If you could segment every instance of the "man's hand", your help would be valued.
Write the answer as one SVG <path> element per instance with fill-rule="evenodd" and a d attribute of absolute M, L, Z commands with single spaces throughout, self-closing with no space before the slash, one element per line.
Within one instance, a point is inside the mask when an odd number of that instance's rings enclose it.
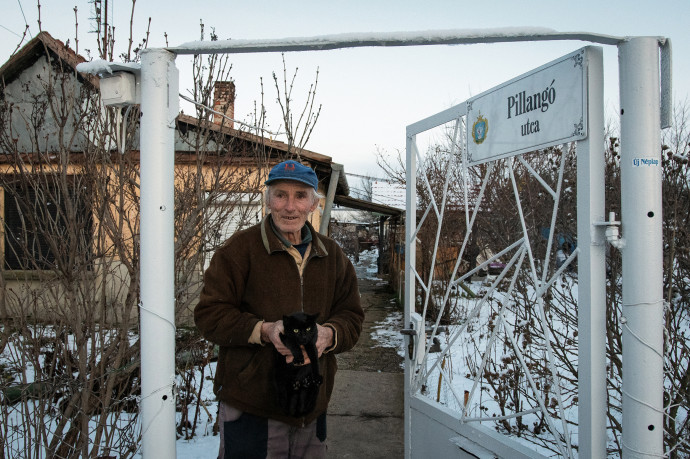
<path fill-rule="evenodd" d="M 284 332 L 283 320 L 280 320 L 275 322 L 263 322 L 261 326 L 261 338 L 262 342 L 273 344 L 278 352 L 284 355 L 290 354 L 290 350 L 285 347 L 280 338 L 280 334 Z"/>
<path fill-rule="evenodd" d="M 264 342 L 273 344 L 275 348 L 278 352 L 286 357 L 286 362 L 291 363 L 294 359 L 292 352 L 284 345 L 279 335 L 284 332 L 283 320 L 280 320 L 275 322 L 264 322 L 261 327 L 261 338 Z M 304 360 L 305 364 L 309 363 L 309 359 L 303 349 Z"/>
<path fill-rule="evenodd" d="M 322 326 L 317 323 L 317 337 L 316 346 L 319 358 L 325 350 L 333 345 L 334 336 L 334 332 L 332 328 Z"/>

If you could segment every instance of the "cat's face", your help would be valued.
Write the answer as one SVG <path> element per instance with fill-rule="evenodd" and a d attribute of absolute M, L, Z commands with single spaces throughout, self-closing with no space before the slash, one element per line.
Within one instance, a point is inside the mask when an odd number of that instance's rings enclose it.
<path fill-rule="evenodd" d="M 288 316 L 284 316 L 283 323 L 286 335 L 294 336 L 301 341 L 311 339 L 317 333 L 316 321 L 317 315 L 310 315 L 299 312 Z"/>

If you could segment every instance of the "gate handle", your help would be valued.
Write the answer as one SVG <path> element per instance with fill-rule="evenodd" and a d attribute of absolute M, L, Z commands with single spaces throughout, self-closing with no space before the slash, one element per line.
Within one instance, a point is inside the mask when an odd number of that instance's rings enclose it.
<path fill-rule="evenodd" d="M 417 335 L 417 331 L 413 328 L 408 328 L 410 329 L 404 329 L 400 330 L 401 335 L 406 335 L 410 337 L 410 342 L 408 346 L 408 356 L 411 361 L 413 358 L 414 352 L 415 336 Z"/>
<path fill-rule="evenodd" d="M 405 329 L 400 329 L 400 334 L 410 336 L 410 342 L 408 346 L 408 355 L 410 360 L 413 359 L 415 343 L 415 338 L 417 335 L 417 330 L 413 328 L 409 328 Z M 448 333 L 448 326 L 438 326 L 437 331 L 438 332 Z M 427 333 L 431 333 L 433 331 L 433 327 L 426 327 L 425 330 Z"/>

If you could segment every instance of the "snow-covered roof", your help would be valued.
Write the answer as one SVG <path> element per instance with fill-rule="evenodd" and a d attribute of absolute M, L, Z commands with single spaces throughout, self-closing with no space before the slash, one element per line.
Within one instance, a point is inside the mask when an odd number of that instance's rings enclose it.
<path fill-rule="evenodd" d="M 112 74 L 117 71 L 125 71 L 133 73 L 139 73 L 141 68 L 141 63 L 116 63 L 110 62 L 100 59 L 95 59 L 95 60 L 78 64 L 76 68 L 79 72 L 95 75 L 99 75 Z"/>

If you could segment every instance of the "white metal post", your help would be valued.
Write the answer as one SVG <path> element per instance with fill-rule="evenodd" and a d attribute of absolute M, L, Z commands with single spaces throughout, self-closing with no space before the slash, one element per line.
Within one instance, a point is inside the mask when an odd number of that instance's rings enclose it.
<path fill-rule="evenodd" d="M 660 122 L 659 41 L 656 37 L 630 38 L 619 45 L 620 96 L 621 116 L 621 196 L 622 232 L 625 242 L 622 252 L 623 270 L 622 303 L 622 315 L 621 319 L 623 355 L 622 406 L 623 411 L 622 428 L 623 458 L 663 457 L 663 269 Z"/>
<path fill-rule="evenodd" d="M 604 220 L 605 212 L 605 135 L 603 97 L 603 52 L 601 48 L 589 46 L 586 55 L 588 90 L 587 94 L 588 138 L 577 143 L 577 197 L 578 245 L 580 252 L 578 256 L 578 398 L 578 426 L 579 458 L 606 458 L 606 340 L 605 257 L 605 240 L 602 227 L 595 224 Z"/>
<path fill-rule="evenodd" d="M 324 208 L 321 218 L 319 233 L 327 236 L 329 232 L 329 228 L 332 208 L 340 175 L 345 170 L 342 164 L 331 163 L 331 170 L 332 170 Z"/>
<path fill-rule="evenodd" d="M 175 55 L 162 49 L 149 49 L 142 52 L 141 75 L 141 178 L 140 245 L 141 263 L 140 286 L 141 297 L 140 312 L 141 352 L 141 402 L 142 452 L 144 458 L 176 458 L 175 410 L 176 406 L 175 381 L 174 252 L 174 143 L 175 119 L 178 113 L 178 72 L 174 63 Z"/>
<path fill-rule="evenodd" d="M 414 269 L 416 265 L 416 244 L 415 240 L 416 228 L 416 170 L 415 137 L 407 133 L 406 138 L 406 204 L 405 227 L 405 281 L 404 312 L 405 328 L 411 327 L 410 320 L 411 314 L 415 312 L 415 284 Z M 413 372 L 415 367 L 413 360 L 409 359 L 409 355 L 405 351 L 404 406 L 404 455 L 405 459 L 410 459 L 412 455 L 411 432 L 411 412 L 410 408 L 411 392 L 411 383 L 414 376 Z M 405 335 L 405 348 L 411 344 L 412 335 Z"/>

